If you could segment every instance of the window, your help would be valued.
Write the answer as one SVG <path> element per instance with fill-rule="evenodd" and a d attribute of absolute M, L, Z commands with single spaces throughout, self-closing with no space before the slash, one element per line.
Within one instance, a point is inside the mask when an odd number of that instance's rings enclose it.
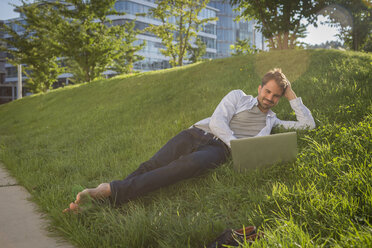
<path fill-rule="evenodd" d="M 203 19 L 209 18 L 213 18 L 216 17 L 216 12 L 210 9 L 205 8 L 203 9 L 199 12 L 198 16 Z"/>
<path fill-rule="evenodd" d="M 216 25 L 211 23 L 207 23 L 202 26 L 202 31 L 209 34 L 214 34 L 215 36 L 216 32 Z"/>
<path fill-rule="evenodd" d="M 144 71 L 151 70 L 158 70 L 163 69 L 170 68 L 170 65 L 168 61 L 166 60 L 150 58 L 145 58 L 144 60 L 136 62 L 134 65 L 134 69 L 139 70 L 146 70 Z"/>
<path fill-rule="evenodd" d="M 160 49 L 165 49 L 165 48 L 161 43 L 157 42 L 150 41 L 146 41 L 146 44 L 141 51 L 148 54 L 161 55 Z"/>
<path fill-rule="evenodd" d="M 7 67 L 6 69 L 6 73 L 7 77 L 17 77 L 18 74 L 17 67 L 13 67 L 15 66 L 11 67 Z"/>
<path fill-rule="evenodd" d="M 206 59 L 212 59 L 216 58 L 216 54 L 214 53 L 206 52 L 204 56 L 201 58 Z"/>
<path fill-rule="evenodd" d="M 216 49 L 216 41 L 215 39 L 199 36 L 198 37 L 206 44 L 207 48 L 209 48 Z"/>
<path fill-rule="evenodd" d="M 151 19 L 155 19 L 156 20 L 155 18 L 151 17 L 150 13 L 149 13 L 152 8 L 152 7 L 147 6 L 137 3 L 126 1 L 118 1 L 115 3 L 115 7 L 114 7 L 117 11 L 124 12 L 127 14 L 133 14 L 131 15 L 140 14 L 146 14 L 146 17 Z"/>

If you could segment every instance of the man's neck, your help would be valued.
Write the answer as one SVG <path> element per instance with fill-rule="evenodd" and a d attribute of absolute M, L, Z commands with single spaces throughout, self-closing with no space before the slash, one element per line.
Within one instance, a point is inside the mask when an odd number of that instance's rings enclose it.
<path fill-rule="evenodd" d="M 266 114 L 267 114 L 270 109 L 265 108 L 261 106 L 259 102 L 257 102 L 257 106 L 260 110 L 262 112 Z"/>

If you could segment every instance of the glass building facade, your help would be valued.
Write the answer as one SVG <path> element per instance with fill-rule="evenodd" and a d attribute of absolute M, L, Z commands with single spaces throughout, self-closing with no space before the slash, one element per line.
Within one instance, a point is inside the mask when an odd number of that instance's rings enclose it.
<path fill-rule="evenodd" d="M 227 57 L 231 55 L 230 45 L 234 44 L 238 39 L 250 39 L 251 44 L 255 44 L 258 49 L 265 49 L 262 35 L 254 29 L 255 21 L 243 22 L 235 22 L 234 19 L 239 13 L 235 12 L 228 2 L 224 1 L 211 0 L 206 8 L 199 13 L 199 18 L 205 18 L 218 17 L 218 21 L 212 21 L 203 25 L 197 35 L 206 45 L 206 53 L 203 58 L 213 59 L 216 58 Z M 118 0 L 115 4 L 114 8 L 118 11 L 125 12 L 125 15 L 119 16 L 109 16 L 113 25 L 121 25 L 127 22 L 135 21 L 135 29 L 143 30 L 151 24 L 158 25 L 162 23 L 148 13 L 151 9 L 156 7 L 156 0 Z M 145 59 L 134 64 L 134 70 L 147 71 L 163 69 L 170 67 L 169 58 L 160 53 L 160 49 L 164 48 L 161 43 L 161 39 L 149 32 L 143 32 L 137 36 L 138 40 L 134 42 L 136 46 L 146 41 L 146 45 L 137 53 L 145 57 Z M 17 68 L 5 62 L 0 71 L 5 72 L 5 76 L 0 84 L 0 100 L 3 95 L 1 92 L 7 92 L 7 99 L 15 99 L 17 75 Z M 59 76 L 59 82 L 56 83 L 57 87 L 69 83 L 68 78 L 73 75 L 66 73 Z M 24 31 L 21 25 L 12 24 L 15 31 L 20 32 Z M 103 74 L 110 76 L 116 73 L 112 71 L 108 71 Z M 13 19 L 4 21 L 9 25 Z M 21 15 L 17 20 L 24 21 Z"/>
<path fill-rule="evenodd" d="M 6 61 L 6 57 L 7 53 L 5 51 L 1 51 L 0 49 L 0 85 L 4 83 L 5 81 L 6 71 L 5 67 Z M 2 27 L 3 23 L 3 21 L 0 21 L 0 38 L 3 38 L 5 34 L 5 33 Z M 1 40 L 0 42 L 0 46 L 4 46 L 7 44 L 4 44 Z"/>
<path fill-rule="evenodd" d="M 239 12 L 233 10 L 238 6 L 231 6 L 228 1 L 220 0 L 210 0 L 209 5 L 219 10 L 217 13 L 218 20 L 217 23 L 217 56 L 218 58 L 231 56 L 231 52 L 230 46 L 239 40 L 249 39 L 251 45 L 255 45 L 257 49 L 265 50 L 266 48 L 264 44 L 264 38 L 261 33 L 257 32 L 254 27 L 255 25 L 255 21 L 241 21 L 237 22 L 233 20 L 239 15 Z"/>
<path fill-rule="evenodd" d="M 125 16 L 111 16 L 113 26 L 114 25 L 118 25 L 130 21 L 135 21 L 135 29 L 143 30 L 151 24 L 155 25 L 159 25 L 162 23 L 157 19 L 148 14 L 152 8 L 156 8 L 155 0 L 151 1 L 137 0 L 120 0 L 115 3 L 115 9 L 121 12 L 125 12 Z M 142 71 L 154 70 L 170 68 L 169 60 L 170 59 L 161 54 L 160 49 L 164 49 L 160 39 L 155 35 L 149 32 L 145 32 L 137 36 L 138 40 L 134 43 L 137 45 L 146 42 L 146 44 L 142 50 L 138 52 L 138 54 L 144 56 L 145 59 L 134 64 L 134 69 Z M 202 26 L 200 31 L 197 35 L 206 45 L 207 49 L 206 50 L 205 58 L 216 58 L 217 52 L 217 34 L 216 21 L 212 21 Z M 208 7 L 200 11 L 199 16 L 200 19 L 207 18 L 216 17 L 218 10 L 208 6 Z M 142 16 L 135 16 L 139 14 L 145 14 Z"/>

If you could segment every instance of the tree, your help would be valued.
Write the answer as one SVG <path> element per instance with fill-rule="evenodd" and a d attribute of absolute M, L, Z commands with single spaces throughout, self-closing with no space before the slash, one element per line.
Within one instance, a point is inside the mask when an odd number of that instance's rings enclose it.
<path fill-rule="evenodd" d="M 133 72 L 133 64 L 137 61 L 143 60 L 145 57 L 135 54 L 140 50 L 146 45 L 146 41 L 137 46 L 132 46 L 133 42 L 135 42 L 137 34 L 139 34 L 141 31 L 134 29 L 135 25 L 135 22 L 127 22 L 123 25 L 118 25 L 116 33 L 118 37 L 124 37 L 123 41 L 120 45 L 114 57 L 112 64 L 109 68 L 120 74 Z"/>
<path fill-rule="evenodd" d="M 363 51 L 368 52 L 372 52 L 372 35 L 370 34 L 369 33 L 368 37 L 365 42 L 363 47 Z"/>
<path fill-rule="evenodd" d="M 272 49 L 282 49 L 295 48 L 298 38 L 303 37 L 307 26 L 314 23 L 317 19 L 318 13 L 325 5 L 325 0 L 314 0 L 316 1 L 308 0 L 230 0 L 230 4 L 237 4 L 238 8 L 241 12 L 240 18 L 250 19 L 253 18 L 260 24 L 256 27 L 269 40 L 269 44 Z M 305 19 L 308 23 L 304 24 L 301 20 Z"/>
<path fill-rule="evenodd" d="M 21 63 L 26 65 L 29 78 L 29 86 L 36 91 L 49 89 L 62 70 L 62 64 L 68 67 L 68 71 L 74 75 L 72 81 L 75 83 L 90 82 L 98 77 L 106 70 L 116 64 L 121 63 L 121 69 L 116 65 L 119 73 L 131 70 L 122 68 L 131 68 L 133 63 L 142 57 L 133 54 L 143 46 L 132 46 L 138 32 L 132 30 L 134 25 L 113 26 L 107 16 L 123 14 L 114 10 L 115 0 L 66 0 L 62 2 L 41 0 L 31 4 L 23 1 L 19 9 L 24 16 L 26 24 L 18 23 L 26 29 L 21 35 L 7 27 L 6 31 L 13 37 L 7 43 L 17 49 L 7 49 L 13 55 L 15 64 Z"/>
<path fill-rule="evenodd" d="M 12 55 L 7 57 L 8 62 L 14 65 L 23 64 L 24 66 L 23 72 L 27 75 L 27 86 L 32 93 L 45 92 L 51 88 L 53 83 L 57 81 L 58 75 L 62 73 L 63 69 L 60 67 L 55 47 L 52 44 L 52 38 L 49 31 L 53 28 L 54 22 L 47 5 L 41 8 L 36 4 L 29 4 L 22 0 L 22 5 L 17 7 L 18 11 L 24 16 L 25 21 L 15 21 L 8 25 L 3 26 L 4 31 L 10 36 L 10 39 L 0 39 L 8 46 L 1 49 Z M 17 33 L 14 28 L 16 25 L 24 31 Z"/>
<path fill-rule="evenodd" d="M 111 25 L 111 21 L 107 16 L 114 15 L 125 14 L 115 11 L 114 6 L 116 0 L 66 0 L 61 3 L 57 2 L 51 3 L 54 7 L 55 18 L 59 20 L 58 29 L 56 33 L 56 40 L 58 40 L 61 54 L 65 59 L 67 65 L 74 75 L 75 82 L 90 82 L 98 77 L 117 61 L 127 61 L 130 66 L 136 59 L 140 59 L 140 57 L 133 58 L 134 54 L 133 51 L 138 51 L 141 47 L 135 47 L 131 44 L 135 39 L 136 34 L 133 30 L 134 25 L 115 26 Z"/>
<path fill-rule="evenodd" d="M 187 49 L 187 50 L 190 55 L 190 56 L 189 60 L 193 63 L 195 63 L 201 60 L 202 56 L 206 53 L 206 44 L 198 37 L 197 36 L 194 46 L 190 44 L 189 45 Z"/>
<path fill-rule="evenodd" d="M 372 38 L 371 29 L 372 31 L 372 5 L 363 0 L 333 0 L 329 6 L 323 10 L 322 14 L 326 16 L 328 15 L 330 19 L 329 24 L 338 26 L 340 30 L 339 36 L 344 42 L 344 44 L 353 50 L 358 51 L 362 50 L 369 51 L 370 43 L 369 43 Z"/>
<path fill-rule="evenodd" d="M 243 40 L 239 40 L 235 42 L 235 44 L 230 46 L 230 48 L 232 51 L 231 55 L 235 56 L 239 55 L 243 55 L 252 54 L 259 52 L 255 45 L 251 45 L 249 39 L 245 39 Z"/>
<path fill-rule="evenodd" d="M 206 18 L 202 19 L 198 16 L 202 9 L 204 9 L 209 0 L 157 0 L 157 7 L 151 10 L 151 14 L 156 18 L 160 20 L 161 24 L 159 25 L 151 25 L 146 29 L 151 32 L 152 32 L 162 39 L 162 43 L 165 48 L 160 50 L 163 55 L 170 57 L 170 64 L 173 66 L 182 66 L 184 58 L 187 56 L 187 50 L 190 46 L 190 41 L 192 37 L 196 37 L 197 33 L 201 28 L 203 24 L 218 19 L 216 18 Z"/>

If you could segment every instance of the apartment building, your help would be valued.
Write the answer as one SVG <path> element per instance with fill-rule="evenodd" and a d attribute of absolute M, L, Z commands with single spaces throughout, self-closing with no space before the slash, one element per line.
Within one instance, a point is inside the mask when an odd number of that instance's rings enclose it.
<path fill-rule="evenodd" d="M 218 17 L 219 21 L 213 21 L 209 22 L 203 26 L 201 31 L 197 33 L 198 37 L 207 45 L 206 52 L 203 58 L 208 58 L 212 59 L 231 56 L 230 45 L 234 44 L 238 39 L 244 39 L 249 38 L 253 46 L 253 44 L 260 49 L 267 49 L 264 45 L 264 39 L 260 33 L 255 30 L 254 25 L 254 21 L 244 22 L 235 22 L 234 19 L 238 14 L 226 1 L 222 1 L 211 0 L 206 8 L 201 11 L 199 15 L 200 18 Z M 136 29 L 143 30 L 151 24 L 155 25 L 159 25 L 160 21 L 148 15 L 150 9 L 156 7 L 156 0 L 118 0 L 115 4 L 115 10 L 127 13 L 120 16 L 109 16 L 113 25 L 119 25 L 134 20 Z M 138 40 L 134 44 L 140 44 L 146 41 L 146 45 L 138 54 L 143 56 L 144 60 L 139 61 L 134 64 L 134 69 L 141 71 L 149 71 L 170 68 L 169 59 L 160 53 L 160 49 L 162 48 L 161 39 L 148 32 L 137 35 Z M 0 79 L 3 71 L 3 76 L 5 70 L 5 75 L 0 83 L 0 103 L 4 103 L 13 100 L 17 98 L 17 67 L 7 63 L 1 59 L 1 56 L 6 57 L 6 54 L 0 54 Z M 58 82 L 55 83 L 54 87 L 58 87 L 69 84 L 70 73 L 66 73 L 59 76 Z M 14 30 L 18 32 L 23 32 L 22 27 L 16 24 L 12 24 Z M 12 23 L 15 19 L 24 21 L 21 15 L 19 18 L 5 20 L 4 23 Z M 106 71 L 104 74 L 109 77 L 116 73 L 112 71 Z M 24 96 L 28 92 L 23 88 Z M 7 34 L 0 34 L 7 39 Z M 23 75 L 23 81 L 28 79 Z M 141 17 L 136 14 L 143 14 Z"/>
<path fill-rule="evenodd" d="M 156 0 L 118 0 L 115 4 L 115 9 L 118 11 L 127 13 L 123 16 L 109 16 L 113 25 L 118 25 L 123 24 L 126 22 L 135 20 L 135 29 L 143 30 L 151 24 L 160 26 L 161 22 L 147 14 L 151 8 L 156 8 Z M 170 67 L 168 58 L 161 54 L 160 49 L 162 48 L 161 39 L 157 37 L 154 34 L 146 32 L 137 36 L 138 40 L 134 44 L 140 44 L 146 41 L 146 46 L 137 54 L 144 56 L 145 59 L 134 64 L 134 70 L 147 71 L 163 69 Z M 217 53 L 216 42 L 217 38 L 216 33 L 216 21 L 212 21 L 205 25 L 197 35 L 207 46 L 204 58 L 215 58 Z M 199 13 L 199 18 L 205 18 L 216 17 L 217 9 L 208 6 Z M 143 16 L 136 16 L 136 14 L 146 14 Z"/>
<path fill-rule="evenodd" d="M 0 51 L 0 104 L 6 103 L 11 101 L 17 99 L 17 92 L 18 72 L 17 67 L 7 63 L 7 58 L 9 58 L 10 54 Z M 0 21 L 0 37 L 6 38 L 10 37 L 4 31 L 2 27 L 3 24 L 9 24 L 13 20 L 17 19 L 22 21 L 21 17 L 9 20 Z M 13 29 L 18 32 L 23 32 L 21 25 L 12 24 Z M 22 87 L 22 94 L 23 96 L 28 94 L 26 88 Z M 24 87 L 26 78 L 23 73 L 23 80 L 22 84 Z M 8 44 L 0 44 L 5 46 Z"/>
<path fill-rule="evenodd" d="M 6 53 L 1 51 L 0 52 L 0 84 L 3 84 L 5 81 L 6 72 L 5 69 L 6 57 Z M 1 28 L 3 24 L 3 21 L 0 21 L 0 38 L 4 37 L 5 34 L 2 28 Z M 0 41 L 0 46 L 5 46 L 5 44 Z"/>
<path fill-rule="evenodd" d="M 216 57 L 219 58 L 227 57 L 231 56 L 231 52 L 230 46 L 239 40 L 249 39 L 252 46 L 254 45 L 257 49 L 266 50 L 268 46 L 265 46 L 265 40 L 262 34 L 255 29 L 256 24 L 255 20 L 247 21 L 243 21 L 236 22 L 235 19 L 240 13 L 233 10 L 238 6 L 231 6 L 228 1 L 220 0 L 211 0 L 208 5 L 218 10 L 217 15 L 218 19 L 217 24 L 217 53 Z"/>

